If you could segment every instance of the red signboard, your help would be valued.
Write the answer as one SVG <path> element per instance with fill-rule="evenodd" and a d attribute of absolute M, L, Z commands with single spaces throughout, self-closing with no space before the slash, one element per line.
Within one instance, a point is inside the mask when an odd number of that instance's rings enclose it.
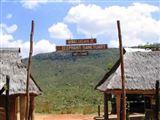
<path fill-rule="evenodd" d="M 66 40 L 66 44 L 92 44 L 97 42 L 95 38 L 91 39 L 76 39 Z"/>
<path fill-rule="evenodd" d="M 68 46 L 56 46 L 56 51 L 70 51 L 83 50 L 103 50 L 108 48 L 107 44 L 98 44 L 94 45 L 82 45 Z"/>

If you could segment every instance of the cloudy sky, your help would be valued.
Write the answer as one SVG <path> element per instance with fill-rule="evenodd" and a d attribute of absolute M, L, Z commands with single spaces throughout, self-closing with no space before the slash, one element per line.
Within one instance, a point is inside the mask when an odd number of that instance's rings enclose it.
<path fill-rule="evenodd" d="M 40 53 L 51 52 L 55 51 L 55 45 L 65 45 L 65 40 L 71 38 L 87 38 L 96 37 L 99 44 L 100 43 L 107 43 L 109 47 L 118 47 L 118 42 L 117 33 L 116 20 L 121 20 L 121 25 L 123 41 L 124 46 L 132 46 L 149 43 L 156 43 L 160 42 L 160 0 L 150 0 L 142 1 L 138 0 L 131 1 L 133 0 L 118 0 L 101 0 L 101 2 L 94 0 L 1 0 L 0 5 L 1 10 L 0 21 L 0 47 L 20 47 L 22 52 L 22 56 L 24 57 L 28 56 L 29 44 L 29 37 L 31 24 L 31 20 L 35 21 L 34 49 L 34 54 Z"/>

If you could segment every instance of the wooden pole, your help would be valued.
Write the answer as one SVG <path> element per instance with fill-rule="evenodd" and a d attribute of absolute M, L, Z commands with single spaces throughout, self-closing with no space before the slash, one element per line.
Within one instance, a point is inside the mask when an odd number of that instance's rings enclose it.
<path fill-rule="evenodd" d="M 121 109 L 121 94 L 116 94 L 116 110 L 117 116 L 117 120 L 121 120 L 120 116 L 121 114 L 120 110 L 121 112 L 120 107 Z"/>
<path fill-rule="evenodd" d="M 159 81 L 157 79 L 156 84 L 156 103 L 155 116 L 155 120 L 159 120 Z"/>
<path fill-rule="evenodd" d="M 34 105 L 35 101 L 33 95 L 30 100 L 30 120 L 34 120 L 34 115 L 35 103 Z"/>
<path fill-rule="evenodd" d="M 9 99 L 9 88 L 10 78 L 7 74 L 6 79 L 6 91 L 5 104 L 6 118 L 6 120 L 10 120 L 10 116 L 9 111 L 10 113 L 9 106 L 10 106 Z"/>
<path fill-rule="evenodd" d="M 126 120 L 126 98 L 125 83 L 124 68 L 123 52 L 122 41 L 121 30 L 120 26 L 120 22 L 118 19 L 117 24 L 118 32 L 119 44 L 120 54 L 121 68 L 121 75 L 122 89 L 122 120 Z"/>
<path fill-rule="evenodd" d="M 16 118 L 16 107 L 15 109 L 16 98 L 17 97 L 13 96 L 11 97 L 10 98 L 10 112 L 9 116 L 10 114 L 10 119 L 8 120 L 16 120 L 15 116 Z"/>
<path fill-rule="evenodd" d="M 32 20 L 31 28 L 30 39 L 30 49 L 28 61 L 27 74 L 27 80 L 26 84 L 27 82 L 26 87 L 26 96 L 27 94 L 26 99 L 26 114 L 25 119 L 28 120 L 29 120 L 29 111 L 30 101 L 29 88 L 29 84 L 31 69 L 31 64 L 33 49 L 33 42 L 34 28 L 34 21 Z"/>
<path fill-rule="evenodd" d="M 98 105 L 98 117 L 100 117 L 100 105 Z"/>
<path fill-rule="evenodd" d="M 104 95 L 104 120 L 108 120 L 108 96 L 105 92 Z"/>
<path fill-rule="evenodd" d="M 26 109 L 26 96 L 22 95 L 20 95 L 20 120 L 25 120 L 25 116 L 26 112 L 25 113 Z"/>

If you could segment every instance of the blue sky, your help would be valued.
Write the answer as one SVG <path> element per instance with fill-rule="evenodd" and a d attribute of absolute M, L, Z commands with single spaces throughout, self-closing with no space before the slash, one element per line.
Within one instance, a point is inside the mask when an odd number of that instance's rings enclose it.
<path fill-rule="evenodd" d="M 39 0 L 18 0 L 2 0 L 0 4 L 1 10 L 1 21 L 0 19 L 1 27 L 1 37 L 0 41 L 1 43 L 1 47 L 21 47 L 22 51 L 22 56 L 26 58 L 29 46 L 28 39 L 29 39 L 31 19 L 35 21 L 35 33 L 34 37 L 35 47 L 35 54 L 43 52 L 51 52 L 55 50 L 55 45 L 64 45 L 66 39 L 73 38 L 87 38 L 92 36 L 97 38 L 98 43 L 105 43 L 109 44 L 109 47 L 116 47 L 118 44 L 117 40 L 116 21 L 118 19 L 120 19 L 122 23 L 122 30 L 124 46 L 130 46 L 148 43 L 153 43 L 160 42 L 160 32 L 158 26 L 160 29 L 160 1 L 156 0 L 148 1 L 133 1 L 129 0 L 119 1 L 106 1 L 104 0 L 100 2 L 92 0 L 88 1 L 76 0 L 71 1 L 63 0 Z"/>

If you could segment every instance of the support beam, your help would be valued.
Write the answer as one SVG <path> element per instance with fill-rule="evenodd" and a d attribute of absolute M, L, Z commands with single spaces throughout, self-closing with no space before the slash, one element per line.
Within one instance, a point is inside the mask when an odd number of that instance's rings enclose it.
<path fill-rule="evenodd" d="M 109 98 L 108 94 L 104 93 L 104 120 L 109 120 L 108 113 L 108 96 Z"/>
<path fill-rule="evenodd" d="M 0 95 L 5 91 L 5 87 L 3 87 L 0 91 Z"/>
<path fill-rule="evenodd" d="M 120 113 L 121 101 L 121 94 L 116 94 L 116 106 L 117 116 L 117 120 L 120 120 Z"/>
<path fill-rule="evenodd" d="M 149 95 L 155 95 L 155 90 L 126 90 L 126 94 L 136 94 Z M 122 94 L 122 91 L 120 90 L 112 90 L 111 92 L 114 94 Z M 159 90 L 160 92 L 160 89 Z"/>

